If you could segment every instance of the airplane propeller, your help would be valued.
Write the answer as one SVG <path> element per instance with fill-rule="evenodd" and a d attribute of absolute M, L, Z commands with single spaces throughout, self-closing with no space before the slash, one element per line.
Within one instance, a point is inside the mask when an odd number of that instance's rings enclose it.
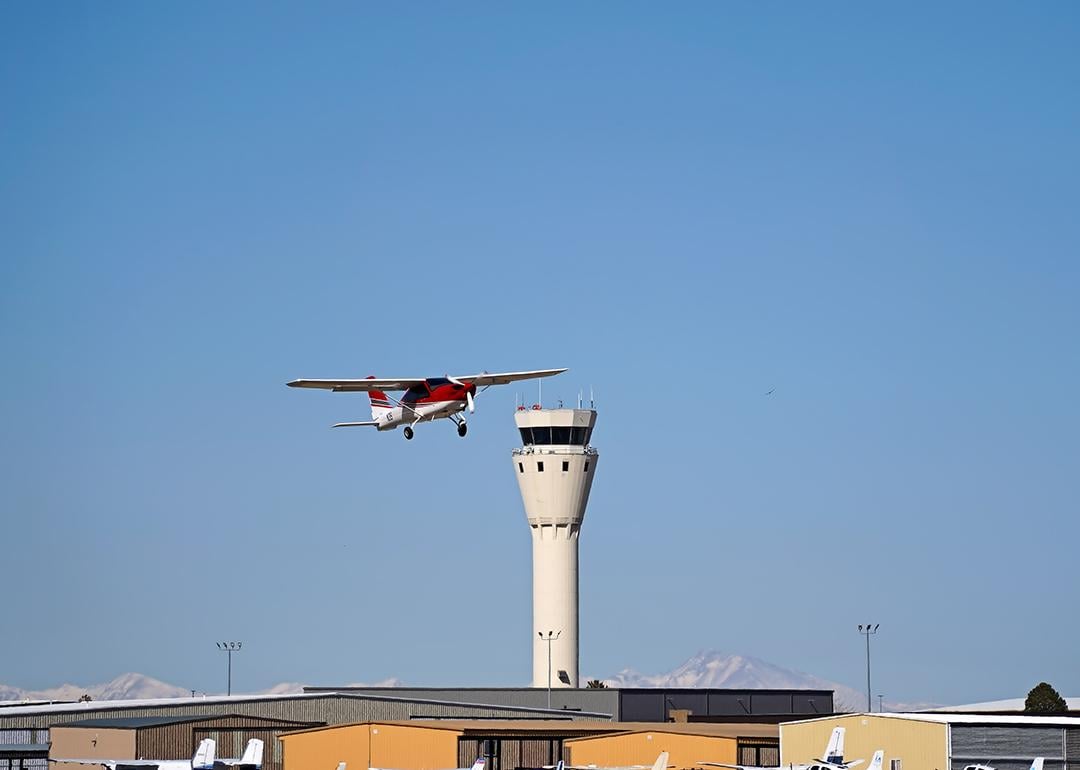
<path fill-rule="evenodd" d="M 453 384 L 463 387 L 465 390 L 467 405 L 470 414 L 475 414 L 475 402 L 469 385 L 453 377 L 446 375 L 446 378 Z"/>

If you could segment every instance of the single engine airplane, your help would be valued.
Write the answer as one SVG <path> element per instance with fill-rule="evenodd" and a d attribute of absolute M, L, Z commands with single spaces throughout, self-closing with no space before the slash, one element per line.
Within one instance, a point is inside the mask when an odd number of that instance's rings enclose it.
<path fill-rule="evenodd" d="M 845 728 L 837 727 L 832 731 L 823 757 L 806 764 L 795 763 L 789 765 L 766 768 L 762 767 L 703 761 L 698 761 L 701 766 L 729 768 L 731 770 L 849 770 L 863 763 L 862 759 L 847 762 L 843 760 Z M 871 763 L 867 770 L 882 770 L 883 752 L 876 752 Z"/>
<path fill-rule="evenodd" d="M 566 368 L 517 372 L 424 378 L 376 378 L 372 376 L 365 379 L 298 379 L 287 383 L 289 387 L 324 389 L 336 392 L 366 391 L 371 399 L 371 421 L 337 423 L 332 427 L 376 427 L 378 431 L 394 430 L 403 424 L 405 439 L 412 440 L 416 424 L 446 418 L 457 424 L 458 436 L 464 437 L 468 431 L 463 413 L 467 408 L 470 414 L 475 412 L 475 396 L 489 387 L 524 380 L 548 377 L 564 372 Z M 388 395 L 386 391 L 405 391 L 400 398 Z"/>

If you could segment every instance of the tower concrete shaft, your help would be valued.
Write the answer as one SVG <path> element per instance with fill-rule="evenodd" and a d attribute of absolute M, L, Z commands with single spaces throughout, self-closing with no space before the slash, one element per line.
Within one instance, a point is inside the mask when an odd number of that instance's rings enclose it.
<path fill-rule="evenodd" d="M 513 463 L 532 536 L 533 552 L 533 670 L 532 687 L 577 687 L 579 683 L 578 540 L 598 459 L 598 452 L 589 444 L 596 417 L 594 409 L 519 409 L 515 418 L 522 440 L 522 447 L 513 450 Z"/>

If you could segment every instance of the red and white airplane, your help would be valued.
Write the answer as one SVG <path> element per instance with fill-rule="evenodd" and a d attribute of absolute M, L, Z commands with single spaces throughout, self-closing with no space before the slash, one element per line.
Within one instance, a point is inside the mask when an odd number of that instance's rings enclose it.
<path fill-rule="evenodd" d="M 446 418 L 456 423 L 459 436 L 465 437 L 468 428 L 462 414 L 466 408 L 472 414 L 475 410 L 474 396 L 493 385 L 551 376 L 564 372 L 564 368 L 557 369 L 502 373 L 486 373 L 456 377 L 449 376 L 432 378 L 378 378 L 330 380 L 326 379 L 297 379 L 286 384 L 291 387 L 324 389 L 339 392 L 367 391 L 370 397 L 372 417 L 371 421 L 337 423 L 332 427 L 374 426 L 380 431 L 393 430 L 404 424 L 404 438 L 411 440 L 414 434 L 413 428 L 417 423 Z M 404 391 L 400 399 L 387 395 L 387 391 Z"/>

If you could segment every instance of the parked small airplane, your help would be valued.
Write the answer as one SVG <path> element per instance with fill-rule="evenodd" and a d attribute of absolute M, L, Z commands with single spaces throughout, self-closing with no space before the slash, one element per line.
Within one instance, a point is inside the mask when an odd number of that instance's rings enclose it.
<path fill-rule="evenodd" d="M 517 372 L 424 378 L 376 378 L 372 376 L 365 379 L 297 379 L 286 384 L 291 387 L 324 389 L 339 392 L 367 391 L 370 395 L 372 421 L 336 423 L 333 427 L 347 427 L 370 426 L 380 431 L 393 430 L 404 424 L 404 435 L 407 440 L 413 438 L 416 423 L 446 418 L 456 423 L 459 436 L 465 437 L 467 430 L 466 420 L 459 414 L 467 410 L 474 414 L 477 388 L 484 390 L 493 385 L 551 376 L 566 371 L 566 368 Z M 387 391 L 405 391 L 400 399 L 387 395 Z"/>
<path fill-rule="evenodd" d="M 964 770 L 996 770 L 992 766 L 985 764 L 973 764 L 965 766 Z M 1030 770 L 1043 770 L 1044 761 L 1044 757 L 1035 757 L 1029 769 Z"/>
<path fill-rule="evenodd" d="M 617 767 L 604 767 L 593 764 L 587 765 L 573 765 L 567 764 L 561 760 L 553 766 L 542 766 L 547 770 L 667 770 L 668 766 L 669 752 L 665 751 L 659 754 L 657 759 L 651 767 L 647 765 L 636 765 Z"/>
<path fill-rule="evenodd" d="M 189 760 L 122 759 L 79 758 L 65 759 L 55 759 L 54 762 L 101 766 L 113 770 L 124 770 L 124 768 L 146 768 L 155 767 L 161 770 L 212 770 L 215 762 L 215 741 L 208 738 L 201 741 L 193 757 Z"/>
<path fill-rule="evenodd" d="M 849 762 L 843 761 L 845 728 L 837 727 L 832 732 L 825 751 L 824 757 L 812 763 L 802 764 L 797 763 L 788 765 L 765 768 L 763 767 L 702 761 L 698 763 L 704 766 L 730 768 L 734 770 L 849 770 L 863 763 L 862 759 Z M 875 753 L 868 770 L 881 770 L 881 764 L 883 760 L 883 751 Z"/>
<path fill-rule="evenodd" d="M 242 756 L 237 759 L 219 759 L 213 762 L 215 768 L 226 767 L 255 768 L 261 768 L 263 763 L 264 744 L 261 739 L 253 738 L 248 741 Z"/>
<path fill-rule="evenodd" d="M 485 759 L 481 757 L 474 762 L 471 768 L 461 768 L 447 769 L 450 770 L 482 770 L 485 766 Z M 339 763 L 338 770 L 345 770 L 345 762 Z M 369 770 L 388 770 L 385 768 L 369 768 Z"/>

